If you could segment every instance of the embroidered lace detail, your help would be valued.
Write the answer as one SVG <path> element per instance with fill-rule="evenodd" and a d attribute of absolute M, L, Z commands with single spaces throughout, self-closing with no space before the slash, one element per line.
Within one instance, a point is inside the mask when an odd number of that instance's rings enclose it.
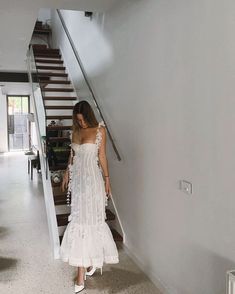
<path fill-rule="evenodd" d="M 69 179 L 68 183 L 67 196 L 67 206 L 71 206 L 71 190 L 72 174 L 72 166 L 70 163 L 68 166 L 68 173 Z M 70 149 L 71 147 L 70 151 L 71 163 L 73 159 L 73 151 L 70 143 Z"/>
<path fill-rule="evenodd" d="M 97 147 L 97 151 L 98 151 L 101 144 L 102 138 L 102 134 L 100 130 L 101 125 L 102 126 L 105 127 L 105 125 L 103 121 L 99 123 L 97 131 L 95 143 Z"/>
<path fill-rule="evenodd" d="M 110 263 L 113 262 L 118 262 L 118 252 L 110 230 L 105 220 L 107 219 L 105 209 L 108 204 L 108 198 L 105 192 L 105 187 L 101 168 L 98 163 L 98 154 L 102 139 L 101 126 L 105 126 L 103 122 L 100 122 L 96 134 L 95 144 L 71 144 L 72 149 L 71 154 L 75 152 L 72 163 L 69 167 L 69 179 L 67 200 L 71 207 L 71 212 L 69 216 L 69 222 L 64 234 L 61 246 L 61 256 L 62 260 L 67 261 L 72 265 L 79 266 L 89 266 L 91 265 L 102 266 L 104 262 Z"/>
<path fill-rule="evenodd" d="M 67 196 L 67 206 L 71 206 L 71 187 L 72 175 L 72 171 L 71 164 L 69 164 L 68 167 L 68 173 L 69 179 L 68 183 Z"/>
<path fill-rule="evenodd" d="M 95 143 L 96 145 L 96 157 L 97 165 L 101 173 L 102 173 L 102 170 L 100 165 L 99 162 L 98 153 L 99 155 L 99 149 L 101 145 L 102 139 L 102 134 L 100 129 L 102 125 L 103 126 L 105 127 L 105 125 L 103 121 L 101 123 L 100 121 L 98 127 L 97 131 Z"/>
<path fill-rule="evenodd" d="M 104 121 L 100 121 L 102 122 L 99 122 L 99 126 L 101 126 L 105 127 L 105 125 Z"/>

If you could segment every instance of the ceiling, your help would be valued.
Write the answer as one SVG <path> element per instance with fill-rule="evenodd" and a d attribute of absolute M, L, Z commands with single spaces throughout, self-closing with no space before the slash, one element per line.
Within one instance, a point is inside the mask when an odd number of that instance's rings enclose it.
<path fill-rule="evenodd" d="M 110 8 L 116 0 L 33 0 L 1 0 L 0 5 L 0 36 L 1 40 L 0 49 L 0 71 L 26 71 L 26 54 L 36 19 L 37 19 L 38 13 L 41 8 L 50 8 L 59 9 L 76 10 L 85 11 L 83 10 L 94 11 L 104 11 Z"/>
<path fill-rule="evenodd" d="M 1 93 L 4 95 L 30 95 L 32 90 L 30 87 L 29 83 L 19 83 L 13 82 L 15 83 L 7 82 L 3 82 L 5 83 L 0 83 L 0 95 Z"/>

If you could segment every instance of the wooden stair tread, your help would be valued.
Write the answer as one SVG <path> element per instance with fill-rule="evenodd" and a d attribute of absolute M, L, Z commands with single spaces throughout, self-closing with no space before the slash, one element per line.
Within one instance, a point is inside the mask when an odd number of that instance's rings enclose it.
<path fill-rule="evenodd" d="M 39 28 L 35 28 L 33 32 L 33 34 L 50 34 L 51 33 L 51 29 Z"/>
<path fill-rule="evenodd" d="M 74 89 L 72 88 L 42 88 L 42 91 L 45 92 L 74 92 Z"/>
<path fill-rule="evenodd" d="M 35 26 L 42 26 L 43 22 L 38 20 L 37 20 L 35 24 Z"/>
<path fill-rule="evenodd" d="M 72 128 L 72 126 L 48 126 L 46 127 L 48 131 L 53 130 L 71 130 Z"/>
<path fill-rule="evenodd" d="M 106 220 L 110 221 L 111 220 L 115 220 L 115 215 L 111 210 L 107 209 L 106 208 L 106 213 L 107 219 Z"/>
<path fill-rule="evenodd" d="M 57 206 L 63 205 L 67 205 L 67 199 L 65 199 L 61 197 L 57 197 L 55 198 L 54 199 L 54 204 Z"/>
<path fill-rule="evenodd" d="M 77 100 L 77 97 L 63 96 L 64 97 L 56 96 L 44 96 L 43 99 L 46 100 Z"/>
<path fill-rule="evenodd" d="M 109 228 L 111 229 L 111 232 L 115 241 L 121 241 L 122 242 L 123 241 L 123 237 L 113 228 Z"/>
<path fill-rule="evenodd" d="M 42 59 L 36 58 L 35 61 L 37 64 L 38 65 L 40 63 L 46 63 L 50 65 L 51 64 L 63 64 L 64 62 L 63 60 L 59 59 L 58 60 L 52 59 Z"/>
<path fill-rule="evenodd" d="M 50 70 L 65 70 L 65 67 L 61 66 L 40 66 L 36 65 L 37 69 L 41 70 L 39 69 Z"/>
<path fill-rule="evenodd" d="M 61 186 L 61 183 L 54 183 L 52 180 L 51 183 L 52 187 L 57 187 Z"/>
<path fill-rule="evenodd" d="M 34 29 L 39 29 L 50 30 L 51 28 L 47 25 L 44 24 L 43 26 L 43 23 L 39 23 L 39 22 L 35 24 Z"/>
<path fill-rule="evenodd" d="M 68 223 L 68 216 L 71 214 L 67 213 L 65 214 L 60 214 L 56 215 L 57 221 L 57 225 L 60 226 L 66 226 Z"/>
<path fill-rule="evenodd" d="M 61 54 L 57 54 L 45 53 L 36 53 L 35 51 L 34 56 L 38 58 L 39 57 L 43 58 L 47 58 L 60 59 L 61 58 Z"/>
<path fill-rule="evenodd" d="M 68 192 L 64 191 L 64 192 L 60 189 L 60 185 L 55 185 L 57 186 L 53 186 L 53 194 L 54 198 L 59 197 L 64 197 L 65 200 L 66 194 Z"/>
<path fill-rule="evenodd" d="M 68 158 L 70 154 L 70 151 L 54 151 L 55 153 L 58 157 L 62 156 L 66 156 L 66 161 L 63 163 L 67 163 L 68 162 Z"/>
<path fill-rule="evenodd" d="M 66 105 L 62 106 L 55 105 L 53 106 L 46 106 L 43 108 L 48 109 L 72 109 L 75 107 L 71 105 L 71 106 Z"/>
<path fill-rule="evenodd" d="M 60 186 L 61 188 L 61 183 L 56 184 L 52 185 L 53 189 L 53 193 L 54 203 L 56 206 L 65 205 L 67 205 L 67 190 L 64 192 L 61 191 Z"/>
<path fill-rule="evenodd" d="M 42 77 L 38 77 L 39 83 L 42 83 L 40 82 L 45 83 L 50 81 L 50 77 L 46 76 L 40 76 Z"/>
<path fill-rule="evenodd" d="M 35 61 L 37 63 L 46 63 L 59 64 L 63 64 L 63 61 L 61 60 L 56 60 L 44 59 L 40 59 L 36 58 Z"/>
<path fill-rule="evenodd" d="M 66 164 L 59 164 L 52 166 L 49 168 L 51 171 L 66 170 L 67 166 L 67 162 Z"/>
<path fill-rule="evenodd" d="M 56 198 L 61 198 L 66 199 L 67 190 L 63 192 L 61 189 L 61 183 L 58 185 L 53 186 L 53 197 Z"/>
<path fill-rule="evenodd" d="M 72 119 L 72 115 L 50 115 L 46 116 L 47 121 L 48 120 L 51 119 Z"/>
<path fill-rule="evenodd" d="M 40 77 L 48 76 L 49 77 L 68 77 L 68 74 L 66 73 L 61 73 L 47 72 L 39 72 L 38 75 Z"/>
<path fill-rule="evenodd" d="M 59 142 L 70 141 L 70 138 L 66 137 L 50 137 L 49 136 L 48 141 Z"/>
<path fill-rule="evenodd" d="M 43 44 L 32 44 L 32 47 L 34 51 L 40 50 L 44 50 L 48 49 L 47 45 Z"/>
<path fill-rule="evenodd" d="M 52 54 L 50 53 L 56 54 L 60 54 L 60 50 L 58 49 L 47 48 L 43 47 L 33 46 L 33 49 L 35 53 L 48 53 Z"/>
<path fill-rule="evenodd" d="M 56 81 L 52 80 L 54 81 L 50 80 L 48 80 L 44 79 L 46 80 L 40 79 L 39 82 L 41 84 L 71 84 L 71 81 L 59 80 L 54 80 Z"/>

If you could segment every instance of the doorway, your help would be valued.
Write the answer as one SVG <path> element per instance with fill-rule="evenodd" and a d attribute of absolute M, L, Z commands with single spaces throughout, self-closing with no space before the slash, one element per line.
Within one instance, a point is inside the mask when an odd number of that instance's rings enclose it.
<path fill-rule="evenodd" d="M 28 120 L 28 115 L 30 107 L 29 102 L 29 96 L 11 95 L 7 95 L 7 107 L 8 129 L 8 151 L 20 151 L 29 149 L 30 128 L 30 124 Z"/>

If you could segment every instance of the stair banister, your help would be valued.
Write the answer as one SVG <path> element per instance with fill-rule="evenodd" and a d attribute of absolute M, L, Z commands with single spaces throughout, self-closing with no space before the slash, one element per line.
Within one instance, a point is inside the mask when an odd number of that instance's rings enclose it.
<path fill-rule="evenodd" d="M 31 85 L 32 89 L 32 103 L 35 116 L 35 120 L 37 135 L 39 153 L 43 183 L 43 188 L 44 192 L 45 202 L 47 216 L 49 232 L 50 239 L 53 250 L 54 258 L 58 259 L 59 257 L 60 244 L 59 240 L 59 236 L 57 228 L 57 222 L 51 185 L 51 179 L 47 176 L 49 172 L 49 167 L 47 163 L 47 156 L 43 153 L 43 149 L 42 136 L 45 136 L 46 132 L 46 123 L 45 125 L 45 129 L 41 126 L 40 128 L 40 119 L 46 119 L 42 117 L 41 118 L 38 112 L 38 108 L 36 104 L 35 92 L 39 90 L 41 91 L 40 86 L 35 83 L 36 75 L 35 77 L 36 71 L 36 67 L 32 47 L 30 47 L 27 54 L 27 64 L 29 81 Z M 32 63 L 35 66 L 32 70 Z M 43 106 L 44 116 L 45 114 L 45 110 Z M 42 95 L 41 98 L 42 101 Z"/>
<path fill-rule="evenodd" d="M 93 90 L 91 86 L 85 70 L 78 53 L 70 34 L 68 30 L 62 15 L 59 9 L 56 9 L 57 12 L 63 28 L 69 41 L 74 54 L 76 59 L 78 63 L 85 81 L 88 87 L 96 106 L 102 119 L 103 120 L 107 130 L 107 132 L 113 148 L 118 160 L 121 161 L 121 157 L 118 151 L 113 139 L 106 122 L 99 106 Z"/>

